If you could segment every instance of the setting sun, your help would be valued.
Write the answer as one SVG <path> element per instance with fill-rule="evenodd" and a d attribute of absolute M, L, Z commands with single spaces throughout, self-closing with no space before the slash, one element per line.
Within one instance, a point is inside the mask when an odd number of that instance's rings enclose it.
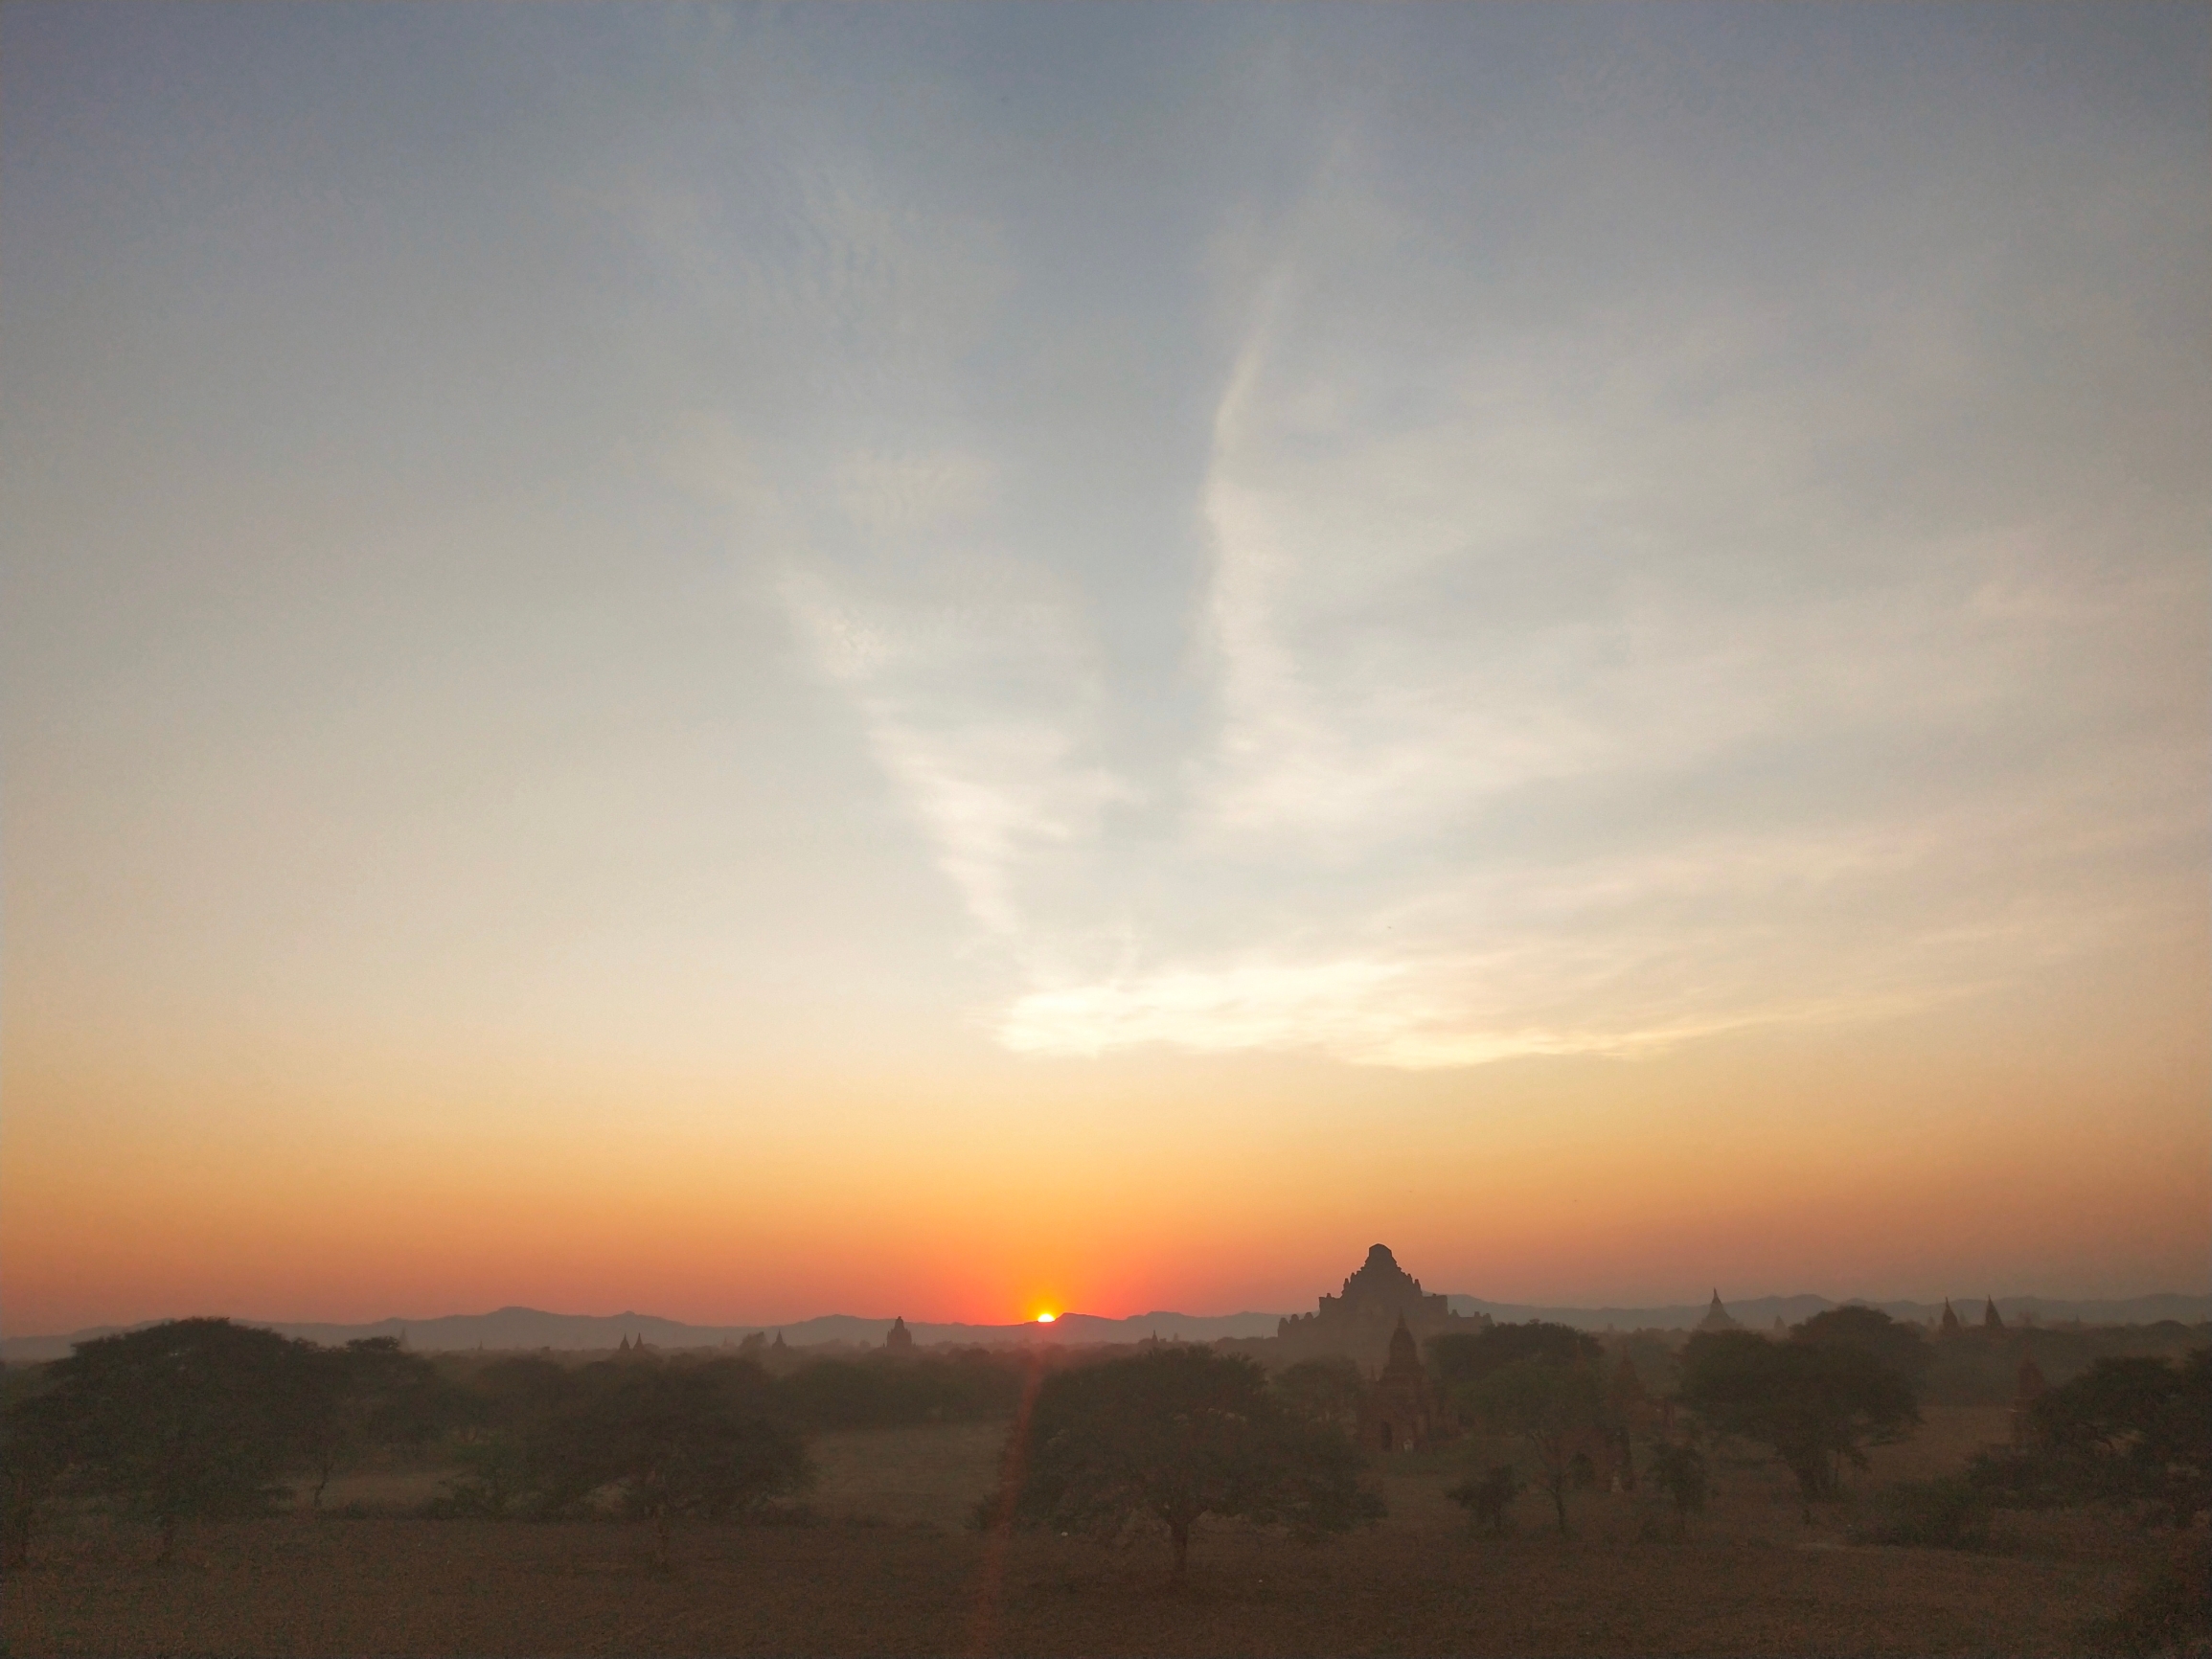
<path fill-rule="evenodd" d="M 1056 1322 L 1057 1316 L 1054 1312 L 1047 1311 L 1039 1313 L 1037 1317 L 1037 1324 L 1048 1324 Z"/>

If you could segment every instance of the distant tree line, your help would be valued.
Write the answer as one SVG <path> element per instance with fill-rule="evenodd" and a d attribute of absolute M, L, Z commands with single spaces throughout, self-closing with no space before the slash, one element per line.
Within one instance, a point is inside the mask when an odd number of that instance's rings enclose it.
<path fill-rule="evenodd" d="M 1431 1378 L 1466 1425 L 1519 1442 L 1525 1462 L 1472 1470 L 1451 1492 L 1478 1530 L 1502 1531 L 1529 1469 L 1565 1530 L 1565 1494 L 1577 1482 L 1578 1448 L 1608 1444 L 1640 1461 L 1638 1474 L 1667 1497 L 1680 1525 L 1704 1504 L 1708 1482 L 1703 1447 L 1729 1438 L 1764 1447 L 1792 1474 L 1803 1507 L 1840 1496 L 1846 1470 L 1868 1467 L 1870 1448 L 1907 1437 L 1920 1424 L 1922 1401 L 1936 1393 L 1986 1404 L 2016 1398 L 2023 1336 L 1973 1333 L 1938 1342 L 1876 1309 L 1848 1304 L 1774 1333 L 1698 1331 L 1673 1351 L 1643 1334 L 1613 1345 L 1624 1360 L 1608 1385 L 1595 1337 L 1539 1322 L 1434 1337 L 1426 1349 Z M 2037 1330 L 2031 1336 L 2037 1357 L 2062 1379 L 2024 1406 L 2013 1445 L 1983 1450 L 1956 1476 L 1895 1483 L 1873 1496 L 1851 1532 L 1856 1541 L 1962 1549 L 1988 1547 L 1994 1510 L 2068 1507 L 2107 1509 L 2137 1526 L 2171 1529 L 2175 1545 L 2109 1632 L 2116 1646 L 2133 1651 L 2192 1650 L 2212 1632 L 2212 1352 L 2200 1327 Z M 1653 1399 L 1627 1379 L 1644 1371 L 1666 1391 Z M 1303 1396 L 1322 1398 L 1317 1375 L 1301 1379 Z"/>
<path fill-rule="evenodd" d="M 423 1357 L 384 1337 L 327 1348 L 217 1318 L 168 1323 L 79 1345 L 66 1360 L 9 1370 L 0 1423 L 0 1517 L 7 1561 L 21 1565 L 43 1517 L 58 1503 L 87 1505 L 153 1527 L 166 1560 L 184 1522 L 260 1515 L 298 1500 L 319 1512 L 333 1476 L 380 1454 L 433 1451 L 455 1467 L 436 1512 L 529 1518 L 612 1511 L 652 1523 L 663 1558 L 677 1519 L 730 1517 L 804 1489 L 810 1478 L 804 1437 L 813 1430 L 1008 1418 L 1022 1391 L 1022 1361 L 976 1349 L 915 1358 L 827 1358 L 772 1377 L 749 1360 L 719 1354 L 633 1357 L 576 1365 L 536 1355 Z"/>
<path fill-rule="evenodd" d="M 1844 1468 L 1866 1466 L 1868 1447 L 1906 1435 L 1920 1420 L 1915 1390 L 1931 1358 L 1922 1333 L 1872 1308 L 1848 1307 L 1821 1313 L 1777 1337 L 1745 1331 L 1696 1332 L 1677 1351 L 1645 1333 L 1614 1344 L 1618 1355 L 1608 1368 L 1605 1345 L 1590 1333 L 1545 1322 L 1495 1325 L 1479 1332 L 1440 1334 L 1427 1345 L 1429 1371 L 1446 1402 L 1466 1425 L 1518 1443 L 1535 1488 L 1549 1497 L 1560 1531 L 1566 1532 L 1568 1494 L 1602 1479 L 1630 1488 L 1648 1479 L 1674 1508 L 1678 1531 L 1704 1505 L 1709 1479 L 1700 1441 L 1722 1434 L 1766 1446 L 1792 1473 L 1805 1505 L 1836 1494 Z M 1479 1528 L 1502 1530 L 1508 1509 L 1523 1488 L 1521 1469 L 1508 1464 L 1473 1473 L 1450 1492 Z"/>
<path fill-rule="evenodd" d="M 1992 1329 L 1970 1324 L 1961 1334 L 1929 1343 L 1930 1360 L 1919 1386 L 1923 1403 L 1948 1405 L 1995 1405 L 2011 1403 L 2016 1391 L 2018 1365 L 2023 1341 L 2030 1345 L 2040 1369 L 2052 1384 L 2063 1384 L 2086 1373 L 2101 1359 L 2151 1355 L 2175 1360 L 2206 1343 L 2206 1328 L 2164 1320 L 2154 1325 L 2131 1327 L 2087 1327 L 2067 1324 Z"/>

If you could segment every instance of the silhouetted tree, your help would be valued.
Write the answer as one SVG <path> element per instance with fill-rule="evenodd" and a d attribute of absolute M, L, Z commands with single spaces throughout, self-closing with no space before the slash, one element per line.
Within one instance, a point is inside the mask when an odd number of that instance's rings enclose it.
<path fill-rule="evenodd" d="M 1921 1420 L 1907 1382 L 1860 1346 L 1786 1340 L 1778 1343 L 1745 1331 L 1694 1332 L 1685 1349 L 1680 1398 L 1712 1427 L 1770 1446 L 1797 1479 L 1805 1505 L 1835 1493 L 1841 1464 L 1866 1467 L 1865 1446 L 1898 1440 Z"/>
<path fill-rule="evenodd" d="M 1592 1358 L 1561 1359 L 1539 1354 L 1517 1359 L 1465 1387 L 1460 1397 L 1473 1415 L 1497 1431 L 1520 1439 L 1535 1459 L 1538 1486 L 1552 1498 L 1561 1534 L 1567 1533 L 1565 1494 L 1578 1479 L 1578 1455 L 1587 1464 L 1589 1447 L 1606 1445 L 1609 1428 L 1607 1391 Z"/>
<path fill-rule="evenodd" d="M 1302 1360 L 1274 1375 L 1272 1387 L 1288 1411 L 1300 1420 L 1347 1427 L 1354 1425 L 1365 1387 L 1356 1363 L 1343 1355 Z"/>
<path fill-rule="evenodd" d="M 434 1512 L 496 1518 L 536 1509 L 543 1503 L 545 1482 L 533 1465 L 533 1449 L 544 1446 L 543 1424 L 574 1402 L 579 1394 L 578 1372 L 550 1359 L 534 1355 L 513 1355 L 493 1360 L 467 1373 L 444 1404 L 457 1430 L 450 1451 L 461 1471 L 444 1483 L 444 1495 L 433 1507 Z"/>
<path fill-rule="evenodd" d="M 1675 1512 L 1677 1538 L 1686 1533 L 1688 1515 L 1703 1511 L 1708 1497 L 1708 1476 L 1704 1456 L 1693 1446 L 1662 1441 L 1651 1446 L 1644 1474 L 1666 1495 Z"/>
<path fill-rule="evenodd" d="M 26 1565 L 33 1534 L 71 1463 L 70 1435 L 60 1405 L 50 1393 L 12 1389 L 4 1411 L 0 1411 L 0 1560 L 10 1567 Z"/>
<path fill-rule="evenodd" d="M 467 1375 L 456 1408 L 475 1426 L 517 1426 L 565 1403 L 574 1393 L 575 1371 L 553 1360 L 533 1355 L 516 1355 L 495 1359 Z"/>
<path fill-rule="evenodd" d="M 2027 1506 L 2106 1502 L 2140 1510 L 2147 1519 L 2185 1528 L 2212 1508 L 2212 1348 L 2200 1348 L 2175 1363 L 2149 1355 L 2099 1359 L 2087 1373 L 2043 1395 L 2032 1408 L 2033 1444 L 2017 1451 L 1983 1454 L 1971 1466 L 1976 1488 L 2001 1503 Z"/>
<path fill-rule="evenodd" d="M 404 1351 L 394 1337 L 353 1340 L 342 1348 L 314 1350 L 305 1379 L 312 1397 L 305 1416 L 311 1510 L 319 1514 L 324 1491 L 333 1472 L 374 1450 L 422 1444 L 440 1429 L 446 1390 L 429 1360 Z"/>
<path fill-rule="evenodd" d="M 1509 1528 L 1511 1507 L 1523 1489 L 1516 1470 L 1510 1464 L 1494 1466 L 1479 1479 L 1471 1476 L 1447 1490 L 1446 1497 L 1469 1511 L 1471 1526 L 1487 1528 L 1494 1534 L 1502 1535 Z"/>
<path fill-rule="evenodd" d="M 1820 1312 L 1791 1329 L 1789 1340 L 1806 1345 L 1853 1348 L 1864 1352 L 1902 1378 L 1913 1391 L 1916 1397 L 1934 1358 L 1934 1350 L 1918 1327 L 1897 1321 L 1884 1311 L 1859 1305 L 1846 1305 Z"/>
<path fill-rule="evenodd" d="M 1460 1390 L 1522 1360 L 1540 1360 L 1562 1365 L 1596 1364 L 1604 1351 L 1595 1336 L 1563 1325 L 1539 1321 L 1516 1324 L 1496 1324 L 1477 1332 L 1448 1332 L 1430 1338 L 1426 1350 L 1430 1374 L 1448 1398 L 1455 1398 Z"/>
<path fill-rule="evenodd" d="M 107 1497 L 123 1512 L 149 1520 L 160 1529 L 162 1560 L 172 1557 L 178 1524 L 185 1519 L 264 1513 L 282 1490 L 278 1477 L 304 1463 L 315 1398 L 312 1346 L 221 1319 L 191 1319 L 86 1342 L 50 1368 L 52 1422 L 89 1489 Z"/>
<path fill-rule="evenodd" d="M 773 1389 L 757 1365 L 736 1358 L 697 1363 L 604 1363 L 582 1372 L 572 1403 L 540 1420 L 530 1439 L 530 1464 L 550 1511 L 572 1507 L 604 1487 L 619 1485 L 626 1512 L 654 1524 L 659 1565 L 670 1566 L 673 1522 L 682 1515 L 719 1519 L 807 1485 L 811 1473 L 800 1436 L 779 1414 Z"/>
<path fill-rule="evenodd" d="M 1178 1346 L 1060 1373 L 1043 1381 L 1028 1426 L 1029 1443 L 1008 1459 L 1019 1482 L 1013 1511 L 1017 1521 L 1110 1538 L 1148 1521 L 1165 1529 L 1178 1583 L 1186 1577 L 1191 1528 L 1205 1514 L 1284 1525 L 1305 1539 L 1342 1531 L 1382 1514 L 1380 1499 L 1359 1485 L 1360 1455 L 1340 1428 L 1296 1420 L 1272 1393 L 1256 1363 L 1202 1348 Z"/>
<path fill-rule="evenodd" d="M 1021 1372 L 1005 1356 L 970 1350 L 919 1356 L 877 1354 L 857 1359 L 823 1359 L 807 1363 L 780 1381 L 781 1393 L 795 1420 L 811 1428 L 847 1428 L 974 1420 L 1012 1414 L 1021 1390 Z"/>

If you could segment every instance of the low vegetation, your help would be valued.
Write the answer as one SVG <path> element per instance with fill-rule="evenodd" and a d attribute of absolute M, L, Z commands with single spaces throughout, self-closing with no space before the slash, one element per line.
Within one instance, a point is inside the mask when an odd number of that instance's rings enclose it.
<path fill-rule="evenodd" d="M 1960 1473 L 1931 1479 L 1893 1483 L 1875 1497 L 1869 1516 L 1852 1528 L 1851 1540 L 1858 1543 L 1955 1550 L 1982 1550 L 1991 1546 L 1993 1514 L 1987 1497 Z"/>
<path fill-rule="evenodd" d="M 733 1354 L 421 1357 L 388 1342 L 324 1350 L 217 1320 L 185 1321 L 82 1345 L 69 1360 L 7 1370 L 0 1423 L 11 1651 L 285 1646 L 482 1652 L 606 1643 L 733 1649 L 1310 1650 L 1315 1647 L 1445 1650 L 2190 1651 L 2207 1642 L 2205 1529 L 2212 1512 L 2212 1352 L 2096 1353 L 2024 1412 L 1927 1402 L 1950 1349 L 1859 1308 L 1781 1332 L 1601 1339 L 1557 1327 L 1501 1327 L 1431 1344 L 1430 1382 L 1467 1433 L 1411 1455 L 1367 1456 L 1351 1443 L 1366 1380 L 1350 1365 L 1321 1360 L 1274 1372 L 1200 1346 L 1102 1352 L 801 1356 L 769 1369 Z M 818 1513 L 798 1504 L 817 1462 L 837 1475 Z M 1285 1534 L 1341 1540 L 1323 1556 L 1285 1557 Z M 1151 1538 L 1161 1555 L 1099 1553 L 1094 1540 Z M 1159 1602 L 1162 1563 L 1184 1594 Z M 173 1556 L 193 1572 L 148 1573 Z"/>

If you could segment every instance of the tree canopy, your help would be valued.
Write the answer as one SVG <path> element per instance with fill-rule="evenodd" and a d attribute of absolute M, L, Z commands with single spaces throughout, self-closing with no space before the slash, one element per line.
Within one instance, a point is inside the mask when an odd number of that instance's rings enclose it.
<path fill-rule="evenodd" d="M 1817 1313 L 1791 1329 L 1790 1340 L 1800 1344 L 1859 1349 L 1897 1375 L 1914 1391 L 1916 1397 L 1935 1355 L 1932 1348 L 1918 1327 L 1899 1322 L 1886 1312 L 1860 1305 L 1849 1304 Z"/>
<path fill-rule="evenodd" d="M 190 1319 L 85 1342 L 49 1368 L 50 1391 L 35 1401 L 37 1430 L 52 1437 L 55 1456 L 80 1472 L 85 1489 L 160 1528 L 164 1558 L 171 1554 L 180 1520 L 263 1513 L 283 1489 L 279 1477 L 306 1463 L 322 1398 L 312 1345 L 222 1319 Z"/>
<path fill-rule="evenodd" d="M 1018 1483 L 1013 1513 L 1017 1522 L 1112 1538 L 1146 1523 L 1165 1530 L 1177 1580 L 1186 1575 L 1192 1527 L 1202 1516 L 1237 1517 L 1288 1527 L 1303 1537 L 1317 1537 L 1380 1516 L 1381 1501 L 1359 1484 L 1359 1454 L 1339 1427 L 1295 1418 L 1272 1392 L 1256 1363 L 1196 1347 L 1168 1347 L 1136 1356 L 1066 1370 L 1044 1380 L 1026 1428 L 1027 1443 L 1009 1460 Z"/>
<path fill-rule="evenodd" d="M 1562 1359 L 1539 1352 L 1492 1372 L 1462 1390 L 1463 1404 L 1478 1419 L 1497 1431 L 1518 1438 L 1535 1457 L 1538 1484 L 1552 1500 L 1560 1533 L 1567 1532 L 1566 1493 L 1575 1481 L 1578 1459 L 1604 1452 L 1613 1429 L 1607 1390 L 1593 1358 Z"/>
<path fill-rule="evenodd" d="M 2098 1359 L 2088 1372 L 2043 1395 L 2031 1410 L 2031 1445 L 2017 1451 L 1985 1455 L 1973 1466 L 1974 1483 L 2001 1502 L 2035 1505 L 2095 1502 L 2136 1508 L 2148 1518 L 2184 1528 L 2212 1508 L 2212 1348 L 2198 1348 L 2175 1363 L 2153 1355 Z"/>
<path fill-rule="evenodd" d="M 1713 1428 L 1769 1445 L 1793 1474 L 1807 1502 L 1836 1493 L 1841 1465 L 1866 1467 L 1865 1446 L 1899 1439 L 1921 1420 L 1907 1381 L 1858 1343 L 1793 1340 L 1778 1342 L 1745 1331 L 1695 1332 L 1684 1351 L 1680 1398 Z"/>
<path fill-rule="evenodd" d="M 1366 1386 L 1355 1362 L 1348 1357 L 1336 1355 L 1299 1361 L 1275 1374 L 1271 1385 L 1290 1415 L 1307 1421 L 1348 1427 L 1354 1425 Z"/>
<path fill-rule="evenodd" d="M 310 1350 L 308 1399 L 302 1427 L 311 1503 L 319 1511 L 323 1493 L 333 1472 L 376 1448 L 422 1444 L 442 1427 L 450 1414 L 450 1392 L 428 1358 L 406 1352 L 396 1338 L 380 1337 L 351 1341 L 341 1348 Z"/>
<path fill-rule="evenodd" d="M 1595 1336 L 1564 1325 L 1539 1321 L 1514 1324 L 1498 1323 L 1477 1332 L 1446 1332 L 1431 1338 L 1427 1345 L 1428 1363 L 1435 1379 L 1448 1395 L 1522 1360 L 1539 1360 L 1562 1365 L 1596 1364 L 1604 1350 Z"/>
<path fill-rule="evenodd" d="M 527 1437 L 528 1462 L 549 1512 L 573 1508 L 603 1489 L 618 1486 L 625 1512 L 654 1523 L 661 1565 L 669 1565 L 672 1523 L 682 1515 L 719 1519 L 807 1485 L 812 1475 L 798 1432 L 783 1419 L 768 1378 L 748 1360 L 718 1359 L 701 1363 L 604 1362 L 577 1372 L 571 1396 L 534 1423 Z"/>

